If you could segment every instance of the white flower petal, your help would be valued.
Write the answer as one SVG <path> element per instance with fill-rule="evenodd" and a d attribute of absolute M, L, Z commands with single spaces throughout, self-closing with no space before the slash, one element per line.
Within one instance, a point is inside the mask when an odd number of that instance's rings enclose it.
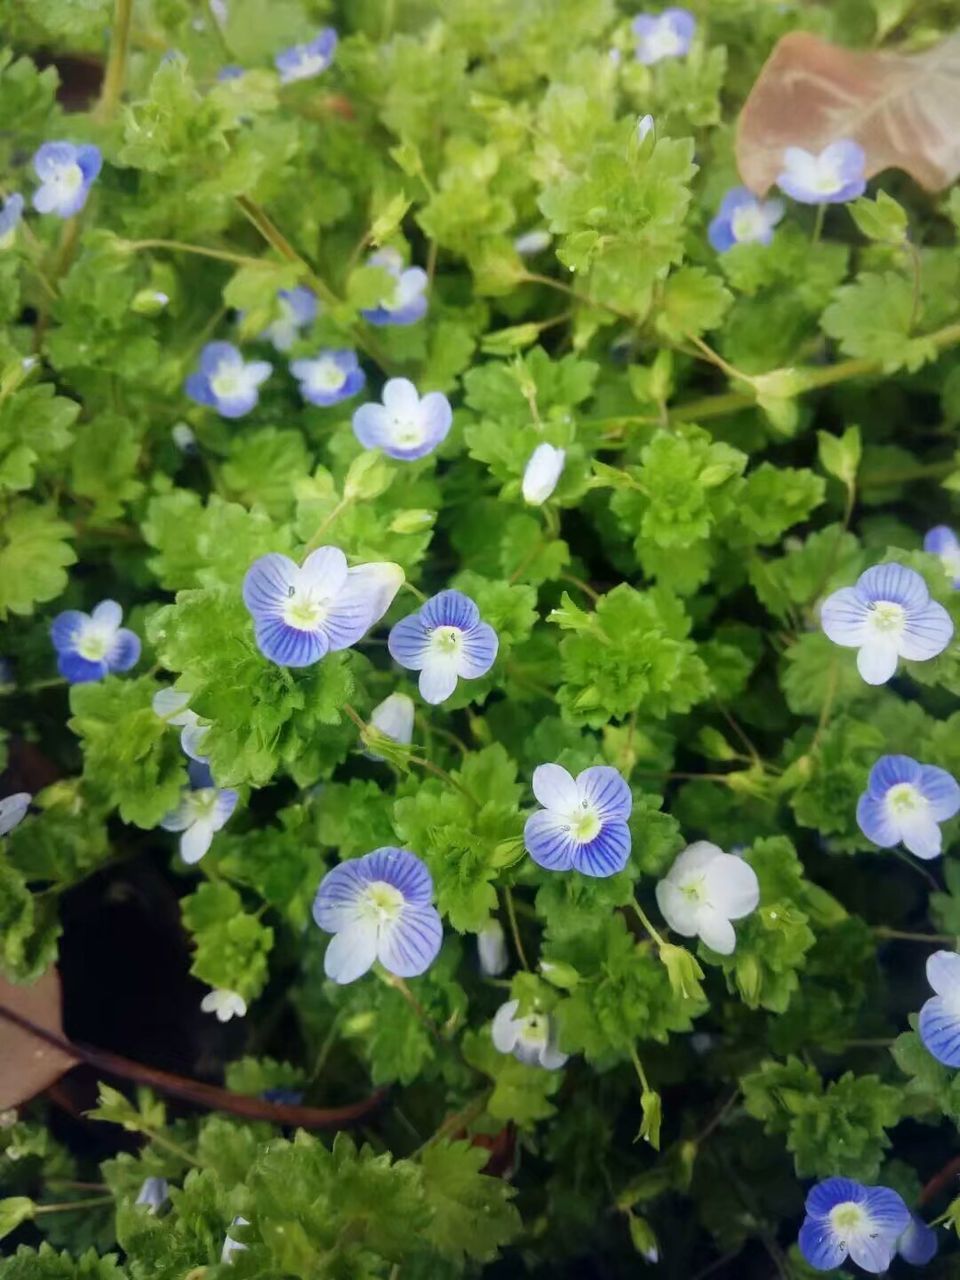
<path fill-rule="evenodd" d="M 710 904 L 729 920 L 742 918 L 755 910 L 759 902 L 759 884 L 757 876 L 752 867 L 741 858 L 734 855 L 723 853 L 712 861 L 708 867 L 705 876 L 706 897 Z"/>
<path fill-rule="evenodd" d="M 701 906 L 698 918 L 698 933 L 705 945 L 719 954 L 728 955 L 733 953 L 736 943 L 736 932 L 729 920 L 718 910 L 710 906 Z"/>
<path fill-rule="evenodd" d="M 327 976 L 337 983 L 343 985 L 354 981 L 370 969 L 377 957 L 378 932 L 376 922 L 368 919 L 358 919 L 336 934 L 329 943 L 324 958 L 324 969 Z"/>
<path fill-rule="evenodd" d="M 516 1000 L 511 1000 L 500 1006 L 492 1022 L 492 1041 L 498 1051 L 505 1054 L 513 1052 L 520 1033 L 520 1025 L 514 1018 L 520 1003 Z"/>
<path fill-rule="evenodd" d="M 568 771 L 558 764 L 548 763 L 539 766 L 533 771 L 532 788 L 537 801 L 547 810 L 568 813 L 576 809 L 579 803 L 579 794 L 576 781 Z"/>

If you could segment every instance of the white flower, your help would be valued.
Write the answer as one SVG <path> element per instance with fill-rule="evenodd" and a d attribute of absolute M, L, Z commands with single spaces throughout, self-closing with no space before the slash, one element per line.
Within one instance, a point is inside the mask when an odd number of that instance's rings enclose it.
<path fill-rule="evenodd" d="M 189 758 L 202 763 L 208 758 L 202 754 L 202 744 L 211 726 L 201 724 L 196 713 L 189 709 L 190 694 L 170 687 L 159 690 L 152 699 L 152 708 L 157 715 L 171 725 L 181 728 L 181 747 Z"/>
<path fill-rule="evenodd" d="M 214 834 L 224 826 L 237 806 L 238 794 L 234 789 L 217 789 L 213 784 L 205 763 L 192 763 L 189 772 L 195 788 L 184 790 L 178 808 L 165 816 L 159 825 L 166 831 L 181 832 L 180 853 L 184 863 L 193 864 L 201 860 L 210 848 Z"/>
<path fill-rule="evenodd" d="M 26 814 L 32 797 L 29 793 L 22 792 L 13 794 L 0 800 L 0 836 L 8 834 L 12 830 L 22 821 Z"/>
<path fill-rule="evenodd" d="M 477 945 L 480 970 L 485 976 L 497 976 L 505 971 L 509 963 L 509 955 L 503 928 L 499 921 L 492 918 L 477 935 Z"/>
<path fill-rule="evenodd" d="M 551 245 L 552 236 L 546 229 L 532 229 L 516 237 L 513 243 L 514 250 L 520 257 L 537 255 Z"/>
<path fill-rule="evenodd" d="M 638 143 L 642 143 L 654 128 L 654 119 L 652 115 L 648 113 L 638 118 L 636 129 L 636 137 Z"/>
<path fill-rule="evenodd" d="M 196 447 L 196 436 L 191 427 L 186 422 L 177 422 L 171 429 L 171 437 L 176 447 L 183 453 L 189 453 L 194 451 Z"/>
<path fill-rule="evenodd" d="M 666 878 L 656 885 L 656 896 L 660 911 L 670 927 L 684 937 L 699 936 L 708 947 L 722 955 L 733 954 L 737 937 L 730 921 L 745 917 L 755 910 L 759 901 L 759 886 L 756 873 L 742 858 L 726 853 L 710 842 L 698 841 L 691 845 L 678 856 Z"/>
<path fill-rule="evenodd" d="M 147 1207 L 149 1213 L 156 1214 L 164 1205 L 168 1198 L 168 1184 L 167 1179 L 153 1176 L 145 1179 L 136 1198 L 135 1204 Z"/>
<path fill-rule="evenodd" d="M 246 1016 L 247 1008 L 246 1001 L 236 992 L 230 990 L 217 988 L 210 991 L 201 1002 L 201 1010 L 206 1013 L 214 1013 L 220 1022 L 225 1023 L 235 1016 L 240 1017 Z"/>
<path fill-rule="evenodd" d="M 415 714 L 414 702 L 408 695 L 401 693 L 393 693 L 376 706 L 370 715 L 370 723 L 383 735 L 402 745 L 409 745 L 412 740 Z"/>
<path fill-rule="evenodd" d="M 559 1051 L 554 1041 L 551 1019 L 545 1014 L 535 1013 L 519 1018 L 515 1016 L 520 1002 L 512 999 L 501 1006 L 494 1017 L 492 1027 L 492 1038 L 495 1046 L 502 1054 L 510 1053 L 520 1061 L 530 1065 L 539 1065 L 549 1070 L 556 1070 L 563 1066 L 569 1055 Z"/>
<path fill-rule="evenodd" d="M 248 1246 L 236 1240 L 227 1233 L 224 1240 L 221 1255 L 221 1264 L 231 1262 L 234 1256 L 237 1252 L 246 1250 Z M 244 1225 L 249 1225 L 249 1220 L 242 1216 L 238 1215 L 232 1221 L 231 1226 Z"/>
<path fill-rule="evenodd" d="M 563 471 L 565 463 L 565 450 L 543 442 L 534 450 L 525 467 L 522 483 L 522 492 L 524 500 L 531 505 L 540 505 L 552 495 Z"/>

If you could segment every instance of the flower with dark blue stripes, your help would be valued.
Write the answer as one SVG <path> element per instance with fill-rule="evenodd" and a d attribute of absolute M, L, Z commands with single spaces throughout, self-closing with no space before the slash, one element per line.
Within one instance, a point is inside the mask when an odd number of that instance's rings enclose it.
<path fill-rule="evenodd" d="M 925 1002 L 920 1011 L 918 1028 L 921 1041 L 934 1058 L 948 1067 L 960 1067 L 960 953 L 941 950 L 930 955 L 926 964 L 926 977 L 935 994 Z"/>
<path fill-rule="evenodd" d="M 532 780 L 533 792 L 543 808 L 527 818 L 524 830 L 524 843 L 533 860 L 546 869 L 564 871 L 574 869 L 589 876 L 606 877 L 621 871 L 628 861 L 631 845 L 628 821 L 632 807 L 632 796 L 627 784 L 615 768 L 608 766 L 593 766 L 581 772 L 575 779 L 563 766 L 550 763 L 536 767 Z"/>
<path fill-rule="evenodd" d="M 487 674 L 496 659 L 499 644 L 497 634 L 489 624 L 482 622 L 476 603 L 457 590 L 444 590 L 426 601 L 419 611 L 398 622 L 389 633 L 388 646 L 391 656 L 405 668 L 419 671 L 419 691 L 427 703 L 440 704 L 453 693 L 459 679 L 475 679 Z"/>
<path fill-rule="evenodd" d="M 181 857 L 186 864 L 193 864 L 201 860 L 210 848 L 214 834 L 226 824 L 235 809 L 238 799 L 237 790 L 216 787 L 206 763 L 192 760 L 188 770 L 191 786 L 183 791 L 178 807 L 163 818 L 160 825 L 164 830 L 181 833 L 179 845 Z"/>
<path fill-rule="evenodd" d="M 328 545 L 312 551 L 300 566 L 281 553 L 268 553 L 254 562 L 244 578 L 243 599 L 254 621 L 256 642 L 264 656 L 279 666 L 302 667 L 316 663 L 329 652 L 345 649 L 356 643 L 387 611 L 405 577 L 399 565 L 383 561 L 349 568 L 343 551 Z"/>
<path fill-rule="evenodd" d="M 911 1213 L 910 1224 L 897 1241 L 897 1253 L 909 1264 L 915 1266 L 924 1266 L 931 1261 L 938 1251 L 938 1241 L 936 1231 L 928 1225 L 915 1213 Z"/>
<path fill-rule="evenodd" d="M 51 626 L 51 638 L 58 655 L 58 671 L 73 684 L 102 680 L 108 673 L 125 672 L 134 666 L 141 654 L 141 641 L 134 632 L 121 626 L 123 616 L 121 606 L 113 600 L 104 600 L 89 614 L 76 610 L 67 610 L 57 615 Z"/>
<path fill-rule="evenodd" d="M 430 967 L 442 944 L 442 928 L 439 914 L 433 904 L 433 881 L 423 861 L 410 851 L 388 846 L 338 865 L 325 875 L 313 904 L 313 917 L 319 928 L 334 935 L 327 948 L 323 962 L 327 976 L 339 984 L 347 984 L 364 975 L 377 960 L 389 972 L 401 978 L 417 977 Z"/>
<path fill-rule="evenodd" d="M 385 383 L 381 394 L 382 404 L 372 402 L 361 405 L 353 414 L 353 431 L 360 443 L 366 448 L 378 448 L 389 457 L 402 461 L 416 461 L 432 453 L 446 438 L 452 423 L 452 410 L 447 398 L 442 392 L 432 391 L 420 396 L 414 384 L 407 378 L 392 378 Z"/>
<path fill-rule="evenodd" d="M 867 791 L 860 796 L 857 808 L 857 823 L 868 839 L 883 848 L 890 848 L 900 843 L 919 858 L 933 859 L 942 853 L 942 837 L 939 825 L 960 811 L 960 786 L 950 773 L 939 767 L 921 764 L 906 755 L 886 755 L 877 760 L 870 772 Z"/>
<path fill-rule="evenodd" d="M 868 1187 L 847 1178 L 834 1177 L 819 1183 L 808 1193 L 805 1204 L 806 1216 L 800 1230 L 798 1244 L 804 1259 L 815 1269 L 825 1271 L 839 1267 L 848 1257 L 865 1271 L 878 1275 L 889 1268 L 897 1249 L 897 1242 L 910 1224 L 910 1213 L 900 1195 L 887 1187 Z"/>

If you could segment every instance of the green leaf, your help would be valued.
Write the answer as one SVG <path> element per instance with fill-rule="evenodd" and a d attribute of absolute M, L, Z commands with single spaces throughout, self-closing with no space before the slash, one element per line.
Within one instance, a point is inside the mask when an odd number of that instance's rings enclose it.
<path fill-rule="evenodd" d="M 33 613 L 35 604 L 50 601 L 62 593 L 67 583 L 66 567 L 76 562 L 76 555 L 66 540 L 72 533 L 72 527 L 60 519 L 54 508 L 23 501 L 14 504 L 7 510 L 0 535 L 0 619 L 6 619 L 9 613 L 24 615 Z"/>
<path fill-rule="evenodd" d="M 488 1159 L 488 1151 L 465 1142 L 442 1142 L 427 1146 L 421 1158 L 426 1200 L 432 1211 L 432 1218 L 426 1230 L 426 1237 L 442 1255 L 460 1263 L 465 1257 L 481 1262 L 490 1262 L 496 1257 L 500 1249 L 518 1234 L 521 1226 L 520 1216 L 510 1201 L 516 1192 L 500 1178 L 486 1176 L 481 1172 Z"/>

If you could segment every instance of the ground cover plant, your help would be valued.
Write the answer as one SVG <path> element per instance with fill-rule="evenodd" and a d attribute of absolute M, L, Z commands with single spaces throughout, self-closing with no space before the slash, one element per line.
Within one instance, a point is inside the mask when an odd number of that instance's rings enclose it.
<path fill-rule="evenodd" d="M 960 875 L 956 868 L 960 799 L 960 461 L 954 436 L 960 416 L 960 50 L 954 5 L 936 0 L 700 0 L 660 11 L 604 0 L 0 0 L 0 659 L 0 1280 L 441 1280 L 462 1275 L 697 1278 L 960 1273 Z"/>

